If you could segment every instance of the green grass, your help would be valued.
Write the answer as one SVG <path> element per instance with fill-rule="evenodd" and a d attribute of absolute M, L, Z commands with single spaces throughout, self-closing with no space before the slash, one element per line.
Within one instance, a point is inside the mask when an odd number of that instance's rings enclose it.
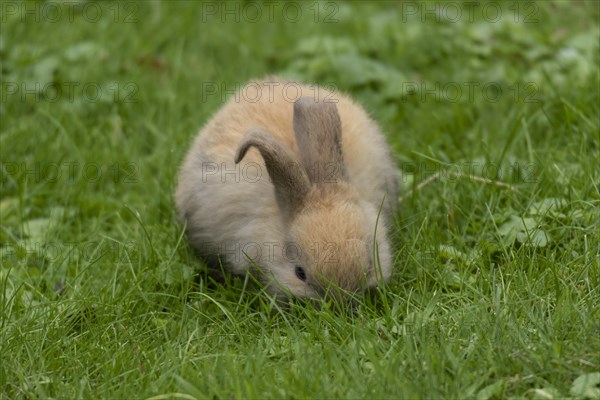
<path fill-rule="evenodd" d="M 2 87 L 0 149 L 1 164 L 0 377 L 2 398 L 245 398 L 600 398 L 600 167 L 599 7 L 597 2 L 451 3 L 463 10 L 459 19 L 453 8 L 426 16 L 423 3 L 345 3 L 304 3 L 300 22 L 293 22 L 293 10 L 274 5 L 273 22 L 265 4 L 256 23 L 250 6 L 240 5 L 240 18 L 209 14 L 216 3 L 176 2 L 62 3 L 59 16 L 45 3 L 2 2 L 0 48 Z M 294 303 L 283 309 L 257 287 L 237 277 L 224 286 L 207 281 L 202 262 L 194 257 L 175 218 L 172 196 L 180 163 L 196 131 L 228 96 L 226 91 L 270 73 L 338 87 L 360 101 L 381 124 L 403 171 L 404 197 L 394 222 L 395 271 L 390 284 L 347 311 Z M 421 189 L 416 186 L 438 172 L 441 177 Z M 218 85 L 218 94 L 205 94 L 210 85 Z M 481 177 L 504 183 L 510 187 L 481 181 Z M 503 16 L 496 21 L 493 12 L 499 6 Z"/>

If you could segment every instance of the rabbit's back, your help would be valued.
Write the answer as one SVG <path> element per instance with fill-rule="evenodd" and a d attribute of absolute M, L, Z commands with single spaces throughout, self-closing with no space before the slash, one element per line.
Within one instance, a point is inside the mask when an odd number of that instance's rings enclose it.
<path fill-rule="evenodd" d="M 384 192 L 393 198 L 397 198 L 397 171 L 384 138 L 377 125 L 367 114 L 363 108 L 341 93 L 314 86 L 304 85 L 274 78 L 275 79 L 252 82 L 248 84 L 232 97 L 226 104 L 208 123 L 202 130 L 194 146 L 195 150 L 207 161 L 220 162 L 232 165 L 235 152 L 246 130 L 252 127 L 262 127 L 269 131 L 299 155 L 293 128 L 293 101 L 301 96 L 315 97 L 322 101 L 335 101 L 342 124 L 342 142 L 345 165 L 353 185 L 362 196 L 379 206 Z M 251 150 L 244 161 L 265 165 L 262 159 L 256 150 Z"/>

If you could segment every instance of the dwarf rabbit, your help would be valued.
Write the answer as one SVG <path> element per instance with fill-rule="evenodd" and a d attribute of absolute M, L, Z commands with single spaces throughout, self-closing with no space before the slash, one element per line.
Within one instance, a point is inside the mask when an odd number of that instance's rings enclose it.
<path fill-rule="evenodd" d="M 352 294 L 387 281 L 391 274 L 392 251 L 388 237 L 388 225 L 398 193 L 398 172 L 384 138 L 376 124 L 359 105 L 338 92 L 292 82 L 277 77 L 249 83 L 236 93 L 203 127 L 188 153 L 181 169 L 175 199 L 180 218 L 185 225 L 188 239 L 199 255 L 210 261 L 219 262 L 233 274 L 253 273 L 273 294 L 284 298 L 291 295 L 307 298 L 321 298 L 332 285 Z"/>

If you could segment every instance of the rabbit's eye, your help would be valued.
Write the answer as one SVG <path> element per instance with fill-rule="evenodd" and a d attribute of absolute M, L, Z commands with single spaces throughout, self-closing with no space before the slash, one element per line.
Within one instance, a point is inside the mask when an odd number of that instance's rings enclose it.
<path fill-rule="evenodd" d="M 303 268 L 299 266 L 296 266 L 295 269 L 295 273 L 298 278 L 303 281 L 306 281 L 306 274 Z"/>

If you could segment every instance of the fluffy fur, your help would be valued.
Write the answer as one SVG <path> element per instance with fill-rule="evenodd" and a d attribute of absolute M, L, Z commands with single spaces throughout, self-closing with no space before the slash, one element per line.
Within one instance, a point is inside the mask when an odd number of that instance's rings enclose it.
<path fill-rule="evenodd" d="M 398 172 L 379 128 L 360 106 L 340 93 L 272 78 L 250 82 L 212 117 L 199 133 L 182 166 L 175 198 L 181 220 L 186 224 L 188 239 L 200 255 L 213 260 L 218 259 L 234 274 L 254 273 L 273 293 L 283 296 L 291 294 L 302 297 L 322 296 L 331 285 L 353 293 L 374 286 L 390 277 L 392 260 L 391 249 L 387 235 L 387 227 L 397 195 Z M 297 92 L 303 96 L 294 101 L 288 96 Z"/>

